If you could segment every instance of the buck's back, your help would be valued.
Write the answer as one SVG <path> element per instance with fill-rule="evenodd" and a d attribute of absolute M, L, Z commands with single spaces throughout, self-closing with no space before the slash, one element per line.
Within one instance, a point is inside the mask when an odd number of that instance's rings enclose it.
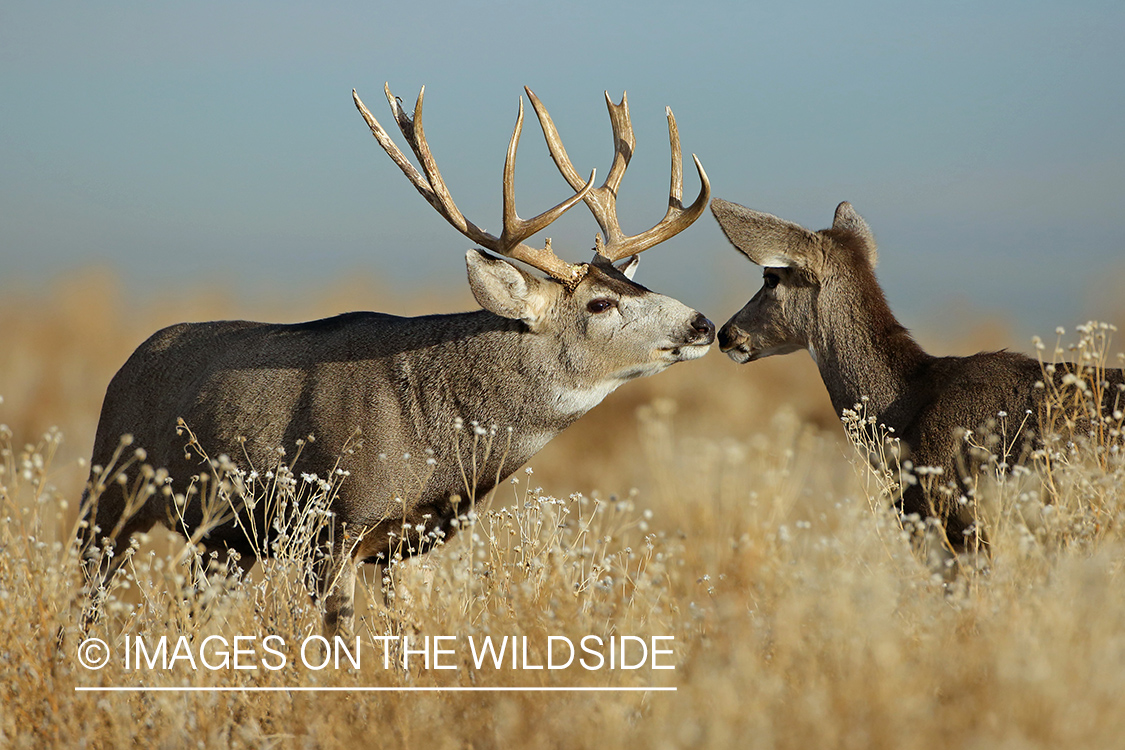
<path fill-rule="evenodd" d="M 316 439 L 303 446 L 298 470 L 326 476 L 338 463 L 346 447 L 356 448 L 341 465 L 352 473 L 342 486 L 339 512 L 352 521 L 384 515 L 398 496 L 412 496 L 418 505 L 428 505 L 465 489 L 452 445 L 457 417 L 490 426 L 498 410 L 522 423 L 505 457 L 504 475 L 528 460 L 560 427 L 548 428 L 549 417 L 535 415 L 534 382 L 522 382 L 507 371 L 528 365 L 521 353 L 521 323 L 480 311 L 463 314 L 406 318 L 362 311 L 296 325 L 234 321 L 180 324 L 161 330 L 139 346 L 108 386 L 91 462 L 104 466 L 110 461 L 122 435 L 132 435 L 134 446 L 144 448 L 151 466 L 168 469 L 177 493 L 202 469 L 200 451 L 185 448 L 190 436 L 177 427 L 181 418 L 210 458 L 226 453 L 241 469 L 265 471 L 279 460 L 278 447 L 291 454 L 310 434 Z M 484 470 L 494 478 L 502 450 L 495 451 Z M 481 481 L 477 488 L 486 492 L 493 482 Z M 428 476 L 424 486 L 411 480 Z"/>

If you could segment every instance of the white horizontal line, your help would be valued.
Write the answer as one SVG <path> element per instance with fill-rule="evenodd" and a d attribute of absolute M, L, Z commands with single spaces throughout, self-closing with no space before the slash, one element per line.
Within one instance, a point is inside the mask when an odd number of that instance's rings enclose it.
<path fill-rule="evenodd" d="M 677 687 L 585 687 L 493 686 L 406 687 L 378 686 L 340 687 L 294 686 L 286 687 L 266 686 L 250 686 L 246 687 L 226 686 L 207 687 L 187 686 L 159 686 L 155 687 L 127 686 L 85 687 L 76 685 L 75 692 L 673 692 L 677 691 Z"/>

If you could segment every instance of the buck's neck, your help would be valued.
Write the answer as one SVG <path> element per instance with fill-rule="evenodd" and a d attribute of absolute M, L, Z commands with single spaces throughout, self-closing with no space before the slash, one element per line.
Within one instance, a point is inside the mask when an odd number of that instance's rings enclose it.
<path fill-rule="evenodd" d="M 883 415 L 896 404 L 911 386 L 911 382 L 920 365 L 928 356 L 894 317 L 872 271 L 860 268 L 858 279 L 835 280 L 822 288 L 818 297 L 815 329 L 810 339 L 810 348 L 837 414 L 867 398 L 866 414 Z"/>
<path fill-rule="evenodd" d="M 399 381 L 409 384 L 409 391 L 426 395 L 408 406 L 426 412 L 425 424 L 442 429 L 459 417 L 467 423 L 477 421 L 482 427 L 513 431 L 513 446 L 520 464 L 602 399 L 614 386 L 585 382 L 582 373 L 570 366 L 565 355 L 565 342 L 555 337 L 532 334 L 522 323 L 497 316 L 485 311 L 426 318 L 425 327 L 432 333 L 435 328 L 446 328 L 450 335 L 438 336 L 432 345 L 403 353 L 397 362 Z"/>

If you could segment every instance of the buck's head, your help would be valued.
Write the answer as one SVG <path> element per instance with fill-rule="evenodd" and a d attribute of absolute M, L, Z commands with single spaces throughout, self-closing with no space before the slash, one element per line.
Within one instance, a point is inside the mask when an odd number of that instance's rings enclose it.
<path fill-rule="evenodd" d="M 672 298 L 654 292 L 631 280 L 638 263 L 637 255 L 615 265 L 603 256 L 596 255 L 573 286 L 552 278 L 543 278 L 529 273 L 502 259 L 474 249 L 467 252 L 469 284 L 481 307 L 499 316 L 523 321 L 529 334 L 541 340 L 537 351 L 560 367 L 560 375 L 584 383 L 620 382 L 661 371 L 671 364 L 704 356 L 715 337 L 715 327 L 705 316 Z"/>
<path fill-rule="evenodd" d="M 523 121 L 522 99 L 506 157 L 503 180 L 503 229 L 496 237 L 467 220 L 455 206 L 426 143 L 421 120 L 423 93 L 418 96 L 413 118 L 402 111 L 398 101 L 385 86 L 388 102 L 425 175 L 418 173 L 354 93 L 355 102 L 377 140 L 422 195 L 454 227 L 482 247 L 503 257 L 469 249 L 467 259 L 470 287 L 481 306 L 496 315 L 521 321 L 538 342 L 536 359 L 557 367 L 561 382 L 569 381 L 571 387 L 604 393 L 628 379 L 658 372 L 673 363 L 702 356 L 714 340 L 715 326 L 700 313 L 675 300 L 653 292 L 632 281 L 638 254 L 686 229 L 704 212 L 710 194 L 709 181 L 697 158 L 695 164 L 702 184 L 698 198 L 686 209 L 682 203 L 682 165 L 678 133 L 672 112 L 667 109 L 672 165 L 668 208 L 661 222 L 639 234 L 627 236 L 621 230 L 616 212 L 616 195 L 635 146 L 626 97 L 617 105 L 606 95 L 615 144 L 614 160 L 604 184 L 594 188 L 594 174 L 585 182 L 571 163 L 549 113 L 530 89 L 525 89 L 538 116 L 552 159 L 575 193 L 554 207 L 527 221 L 517 216 L 514 201 L 514 164 Z M 591 263 L 571 264 L 554 255 L 549 239 L 541 249 L 523 243 L 579 202 L 585 202 L 601 229 Z M 546 279 L 529 273 L 508 260 L 518 260 L 546 274 Z"/>
<path fill-rule="evenodd" d="M 868 227 L 847 201 L 838 205 L 832 228 L 814 232 L 772 215 L 755 211 L 721 199 L 712 201 L 712 211 L 730 242 L 752 262 L 763 267 L 763 285 L 756 295 L 722 327 L 719 333 L 720 348 L 734 361 L 744 363 L 768 356 L 813 348 L 814 338 L 825 314 L 825 299 L 830 300 L 835 310 L 848 308 L 839 304 L 841 296 L 854 296 L 859 290 L 876 283 L 873 272 L 877 259 L 876 243 Z"/>

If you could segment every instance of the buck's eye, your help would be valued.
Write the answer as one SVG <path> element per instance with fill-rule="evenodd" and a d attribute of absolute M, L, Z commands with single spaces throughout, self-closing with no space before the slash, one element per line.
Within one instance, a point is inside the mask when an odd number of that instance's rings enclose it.
<path fill-rule="evenodd" d="M 616 306 L 616 304 L 613 300 L 604 298 L 590 300 L 587 305 L 587 310 L 591 313 L 597 314 L 605 312 Z"/>
<path fill-rule="evenodd" d="M 763 275 L 765 286 L 771 289 L 775 288 L 778 284 L 780 280 L 779 275 L 773 272 L 767 272 Z"/>

